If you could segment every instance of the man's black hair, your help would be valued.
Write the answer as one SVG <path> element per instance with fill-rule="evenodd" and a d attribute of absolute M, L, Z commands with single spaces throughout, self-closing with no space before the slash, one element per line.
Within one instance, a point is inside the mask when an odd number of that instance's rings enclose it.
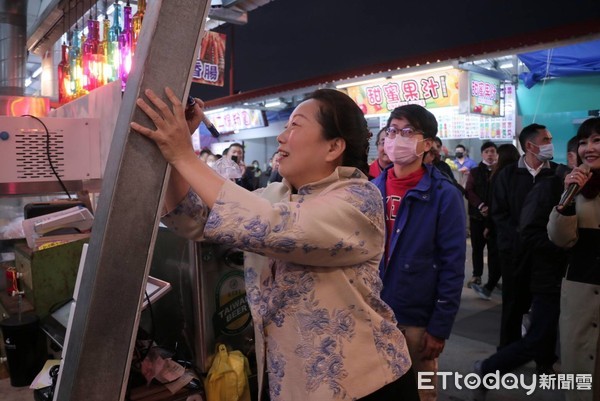
<path fill-rule="evenodd" d="M 482 153 L 487 149 L 491 147 L 495 148 L 497 151 L 497 145 L 494 143 L 490 141 L 487 141 L 483 143 L 481 147 L 481 151 Z"/>
<path fill-rule="evenodd" d="M 575 135 L 568 141 L 567 146 L 567 152 L 572 152 L 577 154 L 578 150 L 578 140 L 577 135 Z"/>
<path fill-rule="evenodd" d="M 404 118 L 416 129 L 423 131 L 423 137 L 431 139 L 436 137 L 438 130 L 438 124 L 434 115 L 424 107 L 413 104 L 396 107 L 391 113 L 387 123 L 386 128 L 389 127 L 392 119 L 399 119 Z"/>
<path fill-rule="evenodd" d="M 546 129 L 546 126 L 534 123 L 524 127 L 519 135 L 519 142 L 522 149 L 524 153 L 526 149 L 526 143 L 539 134 L 539 131 Z"/>

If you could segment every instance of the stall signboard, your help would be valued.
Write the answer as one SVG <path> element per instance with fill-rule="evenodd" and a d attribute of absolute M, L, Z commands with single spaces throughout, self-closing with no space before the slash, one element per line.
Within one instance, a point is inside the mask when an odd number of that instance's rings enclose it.
<path fill-rule="evenodd" d="M 347 93 L 359 106 L 365 115 L 382 114 L 389 114 L 394 108 L 408 104 L 417 104 L 429 108 L 457 106 L 459 101 L 459 80 L 460 70 L 450 68 L 446 70 L 409 74 L 377 83 L 347 87 Z"/>
<path fill-rule="evenodd" d="M 502 87 L 504 103 L 504 115 L 500 116 L 491 116 L 475 113 L 464 114 L 459 112 L 459 107 L 440 108 L 432 110 L 438 122 L 438 136 L 443 139 L 476 139 L 498 141 L 507 141 L 514 140 L 516 133 L 516 89 L 514 85 L 507 84 Z"/>
<path fill-rule="evenodd" d="M 268 126 L 268 122 L 264 112 L 260 110 L 235 108 L 213 113 L 207 113 L 210 120 L 221 134 L 231 133 L 242 130 Z"/>
<path fill-rule="evenodd" d="M 460 83 L 460 113 L 476 114 L 495 117 L 501 116 L 501 101 L 500 97 L 501 89 L 501 83 L 499 79 L 470 71 L 464 71 L 461 76 Z"/>
<path fill-rule="evenodd" d="M 198 58 L 193 73 L 192 80 L 198 83 L 219 86 L 224 86 L 224 80 L 225 53 L 226 43 L 226 36 L 225 34 L 208 31 L 205 35 L 202 40 Z"/>

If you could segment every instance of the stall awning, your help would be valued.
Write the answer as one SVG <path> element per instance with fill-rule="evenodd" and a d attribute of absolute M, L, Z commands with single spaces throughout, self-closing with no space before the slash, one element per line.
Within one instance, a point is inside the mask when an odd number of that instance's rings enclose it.
<path fill-rule="evenodd" d="M 600 73 L 600 40 L 588 42 L 538 51 L 518 55 L 519 59 L 528 67 L 529 72 L 523 73 L 519 76 L 527 88 L 532 87 L 546 77 L 563 77 L 581 75 L 595 73 Z"/>

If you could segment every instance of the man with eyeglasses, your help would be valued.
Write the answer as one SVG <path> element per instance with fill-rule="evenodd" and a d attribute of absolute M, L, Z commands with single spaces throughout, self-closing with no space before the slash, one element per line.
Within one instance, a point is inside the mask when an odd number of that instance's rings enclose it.
<path fill-rule="evenodd" d="M 386 132 L 386 128 L 382 128 L 379 132 L 376 139 L 377 151 L 378 154 L 376 159 L 370 164 L 369 169 L 369 174 L 370 178 L 374 178 L 378 176 L 382 172 L 384 168 L 391 164 L 391 161 L 387 155 L 384 150 L 384 139 Z"/>
<path fill-rule="evenodd" d="M 388 120 L 383 149 L 392 162 L 373 182 L 381 191 L 385 208 L 386 232 L 386 245 L 385 254 L 380 265 L 380 275 L 383 281 L 382 298 L 394 310 L 399 326 L 404 332 L 415 372 L 437 372 L 439 357 L 450 334 L 459 306 L 464 277 L 466 243 L 465 238 L 466 217 L 461 193 L 444 174 L 430 164 L 424 164 L 424 156 L 430 151 L 438 130 L 436 118 L 428 111 L 419 105 L 404 105 L 393 110 Z M 435 400 L 437 396 L 435 374 L 426 378 L 433 378 L 433 388 L 418 390 L 421 400 Z"/>

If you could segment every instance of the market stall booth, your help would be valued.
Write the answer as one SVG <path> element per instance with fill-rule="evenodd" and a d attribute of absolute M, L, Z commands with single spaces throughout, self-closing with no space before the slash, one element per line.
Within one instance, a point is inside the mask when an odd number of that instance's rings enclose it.
<path fill-rule="evenodd" d="M 10 244 L 2 255 L 16 269 L 14 292 L 31 301 L 32 311 L 42 318 L 55 315 L 54 305 L 40 302 L 43 285 L 30 285 L 32 277 L 42 272 L 37 263 L 50 254 L 58 265 L 64 266 L 64 254 L 69 248 L 69 270 L 61 297 L 73 297 L 61 349 L 55 349 L 61 359 L 55 387 L 59 399 L 119 399 L 139 384 L 130 375 L 136 366 L 135 352 L 142 350 L 142 356 L 149 348 L 138 348 L 138 340 L 150 341 L 150 347 L 161 346 L 173 353 L 168 359 L 200 375 L 206 372 L 217 340 L 245 346 L 248 353 L 251 340 L 233 341 L 236 335 L 247 335 L 251 327 L 240 280 L 241 272 L 237 264 L 224 265 L 232 258 L 223 256 L 225 250 L 212 251 L 218 256 L 203 259 L 201 248 L 182 239 L 175 239 L 164 229 L 158 229 L 159 207 L 167 166 L 154 147 L 138 135 L 130 133 L 129 120 L 141 118 L 135 106 L 135 99 L 145 88 L 170 86 L 183 98 L 188 94 L 190 81 L 179 77 L 192 75 L 208 3 L 199 8 L 195 1 L 182 5 L 193 6 L 196 14 L 187 12 L 181 4 L 154 2 L 144 17 L 144 39 L 135 44 L 125 91 L 123 77 L 90 88 L 95 57 L 91 57 L 88 71 L 77 68 L 68 72 L 80 80 L 69 81 L 68 89 L 75 89 L 60 108 L 35 119 L 16 117 L 4 126 L 2 143 L 12 156 L 2 160 L 8 164 L 2 177 L 3 198 L 19 199 L 14 209 L 20 209 L 28 196 L 51 198 L 69 198 L 80 189 L 90 192 L 94 222 L 90 237 L 85 241 L 55 244 L 47 249 L 31 249 L 27 253 L 32 263 L 28 273 L 14 263 L 22 245 L 18 234 L 6 239 Z M 163 281 L 172 289 L 156 302 L 156 315 L 150 305 L 152 297 L 145 294 Z M 166 392 L 165 399 L 185 387 L 188 392 L 199 391 L 201 378 L 191 379 Z M 188 43 L 168 59 L 162 58 L 159 53 L 176 38 Z M 214 267 L 204 269 L 206 277 L 199 277 L 200 265 L 210 261 Z M 179 29 L 167 28 L 169 19 L 177 19 Z M 19 226 L 24 216 L 17 212 L 11 219 Z M 160 308 L 160 302 L 179 309 L 176 315 L 169 308 Z M 175 69 L 166 65 L 174 60 L 180 60 Z M 159 277 L 149 281 L 148 275 L 151 271 Z M 143 392 L 139 399 L 157 396 Z M 152 334 L 140 339 L 140 331 Z"/>

